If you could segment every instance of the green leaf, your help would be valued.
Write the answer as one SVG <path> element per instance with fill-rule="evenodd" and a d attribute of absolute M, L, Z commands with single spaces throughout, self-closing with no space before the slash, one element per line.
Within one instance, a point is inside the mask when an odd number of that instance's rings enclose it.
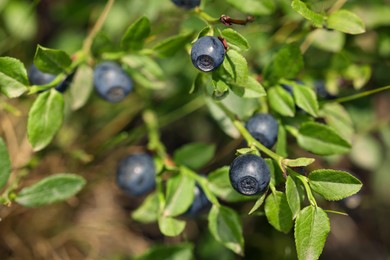
<path fill-rule="evenodd" d="M 354 64 L 353 64 L 348 67 L 344 73 L 344 75 L 347 79 L 352 80 L 354 88 L 357 90 L 361 89 L 369 80 L 371 76 L 372 73 L 371 68 L 369 65 L 361 65 L 361 66 Z"/>
<path fill-rule="evenodd" d="M 287 157 L 287 136 L 286 131 L 282 123 L 280 122 L 279 121 L 278 128 L 278 134 L 277 141 L 276 145 L 275 150 L 277 154 L 283 157 Z"/>
<path fill-rule="evenodd" d="M 235 139 L 239 137 L 241 135 L 240 134 L 237 129 L 234 125 L 233 123 L 223 110 L 218 106 L 217 106 L 211 98 L 205 99 L 211 115 L 223 131 L 229 136 Z"/>
<path fill-rule="evenodd" d="M 52 49 L 43 47 L 40 45 L 38 45 L 35 54 L 34 59 L 34 63 L 37 67 L 37 68 L 43 72 L 54 74 L 57 74 L 61 73 L 66 72 L 68 68 L 71 64 L 71 59 L 67 53 L 61 50 Z"/>
<path fill-rule="evenodd" d="M 149 36 L 151 31 L 151 27 L 149 19 L 147 17 L 143 16 L 137 20 L 129 26 L 126 32 L 123 36 L 121 40 L 121 45 L 123 49 L 128 51 L 131 50 L 139 50 L 143 48 L 144 40 Z"/>
<path fill-rule="evenodd" d="M 0 57 L 0 92 L 9 98 L 14 98 L 20 96 L 27 90 L 26 86 L 30 84 L 29 83 L 27 77 L 27 73 L 23 63 L 18 60 L 14 58 L 8 57 Z"/>
<path fill-rule="evenodd" d="M 203 73 L 198 73 L 193 83 L 189 92 L 189 94 L 191 94 L 201 90 L 203 90 L 207 88 L 208 80 L 205 74 Z"/>
<path fill-rule="evenodd" d="M 256 79 L 251 76 L 247 76 L 247 81 L 244 85 L 240 86 L 236 86 L 232 85 L 231 88 L 235 94 L 241 97 L 246 98 L 257 98 L 268 95 L 266 93 L 266 92 L 261 84 Z"/>
<path fill-rule="evenodd" d="M 159 204 L 158 196 L 156 192 L 153 192 L 147 196 L 141 206 L 136 209 L 136 210 L 132 212 L 131 217 L 135 220 L 141 223 L 147 224 L 148 223 L 156 222 L 158 218 Z"/>
<path fill-rule="evenodd" d="M 322 169 L 320 170 L 316 170 L 311 172 L 308 177 L 310 186 L 314 191 L 322 196 L 328 200 L 340 200 L 344 198 L 348 197 L 358 192 L 362 188 L 362 183 L 358 179 L 347 172 L 335 170 Z"/>
<path fill-rule="evenodd" d="M 218 206 L 214 205 L 208 215 L 208 223 L 209 229 L 214 238 L 228 248 L 237 254 L 243 255 L 244 251 L 244 241 L 241 223 L 240 219 L 237 213 L 233 210 L 227 207 L 223 206 Z"/>
<path fill-rule="evenodd" d="M 176 35 L 166 39 L 157 44 L 153 49 L 159 57 L 164 58 L 169 57 L 173 55 L 179 50 L 183 48 L 185 44 L 189 43 L 192 37 L 192 33 L 184 33 L 182 34 Z"/>
<path fill-rule="evenodd" d="M 163 214 L 166 216 L 177 216 L 183 214 L 191 205 L 194 199 L 195 180 L 189 177 L 187 174 L 180 173 L 172 177 L 171 176 L 167 182 L 167 190 L 166 201 L 164 210 Z M 181 171 L 185 171 L 187 169 L 182 166 Z"/>
<path fill-rule="evenodd" d="M 279 79 L 284 78 L 288 79 L 289 78 L 295 78 L 302 69 L 303 69 L 304 65 L 303 57 L 300 50 L 299 46 L 296 44 L 290 44 L 283 47 L 273 56 L 270 64 L 265 68 L 264 75 L 265 80 L 271 83 L 277 83 Z"/>
<path fill-rule="evenodd" d="M 64 102 L 63 95 L 54 89 L 52 89 L 41 94 L 40 94 L 33 104 L 29 112 L 27 124 L 27 133 L 29 141 L 33 147 L 34 151 L 38 151 L 42 149 L 48 145 L 51 141 L 56 133 L 60 128 L 62 124 L 64 113 Z"/>
<path fill-rule="evenodd" d="M 325 103 L 320 113 L 324 118 L 326 123 L 333 128 L 346 140 L 350 143 L 354 133 L 354 127 L 353 122 L 349 114 L 343 106 L 337 103 Z"/>
<path fill-rule="evenodd" d="M 272 109 L 282 115 L 285 116 L 293 117 L 295 114 L 295 106 L 293 98 L 290 94 L 290 93 L 280 86 L 276 86 L 268 89 L 268 101 Z"/>
<path fill-rule="evenodd" d="M 258 108 L 259 107 L 258 100 L 254 98 L 242 98 L 234 93 L 230 92 L 228 96 L 221 101 L 220 102 L 228 109 L 234 114 L 241 118 L 247 118 L 251 116 Z"/>
<path fill-rule="evenodd" d="M 76 110 L 84 106 L 87 102 L 93 89 L 93 70 L 89 65 L 84 64 L 79 66 L 74 76 L 71 84 L 69 88 L 71 97 L 71 106 L 72 110 Z"/>
<path fill-rule="evenodd" d="M 349 151 L 351 147 L 349 143 L 344 139 L 334 130 L 330 127 L 323 124 L 312 122 L 309 122 L 302 124 L 299 130 L 297 138 L 300 146 L 310 152 L 320 155 L 328 155 L 341 154 L 345 153 Z"/>
<path fill-rule="evenodd" d="M 16 196 L 15 201 L 20 204 L 27 207 L 37 207 L 54 203 L 59 202 L 65 200 L 79 192 L 87 182 L 83 177 L 73 174 L 69 174 L 63 173 L 61 174 L 56 174 L 45 178 L 36 183 L 31 186 L 23 188 Z"/>
<path fill-rule="evenodd" d="M 241 12 L 256 15 L 267 15 L 271 14 L 274 10 L 275 9 L 275 5 L 274 1 L 270 0 L 244 0 L 240 1 L 232 0 L 227 0 L 227 2 Z"/>
<path fill-rule="evenodd" d="M 165 216 L 160 214 L 158 220 L 159 229 L 163 235 L 171 237 L 177 236 L 182 233 L 186 225 L 186 221 L 180 220 L 170 217 Z"/>
<path fill-rule="evenodd" d="M 312 206 L 306 206 L 299 214 L 296 220 L 295 227 L 295 235 L 294 233 L 298 257 L 298 259 L 307 260 L 313 260 L 318 259 L 322 252 L 324 247 L 327 236 L 330 231 L 330 225 L 328 217 L 325 211 L 318 207 Z"/>
<path fill-rule="evenodd" d="M 325 16 L 321 14 L 315 12 L 308 8 L 308 6 L 303 2 L 299 0 L 293 0 L 291 5 L 294 10 L 298 13 L 302 15 L 305 19 L 309 20 L 314 26 L 321 28 L 325 23 Z"/>
<path fill-rule="evenodd" d="M 293 218 L 291 210 L 287 201 L 287 198 L 285 193 L 278 191 L 274 192 L 276 193 L 271 193 L 267 198 L 265 202 L 265 213 L 269 223 L 277 230 L 287 234 L 291 229 L 293 225 Z"/>
<path fill-rule="evenodd" d="M 291 86 L 293 87 L 293 93 L 296 105 L 314 117 L 318 117 L 318 112 L 319 106 L 318 104 L 316 95 L 314 91 L 310 87 L 299 84 L 292 82 Z"/>
<path fill-rule="evenodd" d="M 9 156 L 7 147 L 2 138 L 0 136 L 0 190 L 6 184 L 9 178 L 11 171 L 11 164 Z"/>
<path fill-rule="evenodd" d="M 286 196 L 288 204 L 292 213 L 292 217 L 294 220 L 297 216 L 301 208 L 301 197 L 298 188 L 298 184 L 293 177 L 289 176 L 288 175 L 287 179 L 285 187 L 286 187 Z"/>
<path fill-rule="evenodd" d="M 365 32 L 365 26 L 362 20 L 355 14 L 347 10 L 341 9 L 329 15 L 327 22 L 327 26 L 328 28 L 337 30 L 345 33 L 352 34 L 360 34 Z"/>
<path fill-rule="evenodd" d="M 214 31 L 212 27 L 208 25 L 209 26 L 204 27 L 198 34 L 196 38 L 194 39 L 192 43 L 196 42 L 199 38 L 206 36 L 212 36 L 214 35 Z"/>
<path fill-rule="evenodd" d="M 208 186 L 211 191 L 216 195 L 222 199 L 228 202 L 234 202 L 251 200 L 255 198 L 253 198 L 249 196 L 244 196 L 240 194 L 232 188 L 229 177 L 229 166 L 225 166 L 215 170 L 208 174 L 207 179 L 208 177 Z"/>
<path fill-rule="evenodd" d="M 127 55 L 121 58 L 122 63 L 128 65 L 123 67 L 131 76 L 136 82 L 145 87 L 153 89 L 162 89 L 166 85 L 163 80 L 164 78 L 164 72 L 160 66 L 155 60 L 150 57 L 141 55 Z"/>
<path fill-rule="evenodd" d="M 323 50 L 332 52 L 337 53 L 341 51 L 343 47 L 345 42 L 345 38 L 346 38 L 344 33 L 337 31 L 332 31 L 325 29 L 317 29 L 310 34 L 313 38 L 313 46 L 315 46 L 318 48 Z"/>
<path fill-rule="evenodd" d="M 2 32 L 5 28 L 5 30 L 11 39 L 14 39 L 20 42 L 24 41 L 31 42 L 37 34 L 38 25 L 37 12 L 31 12 L 32 7 L 30 2 L 20 1 L 12 1 L 2 0 L 0 2 L 0 6 L 5 5 L 4 12 L 2 9 Z M 6 41 L 7 38 L 2 38 L 4 39 L 4 43 L 10 41 Z"/>
<path fill-rule="evenodd" d="M 256 210 L 260 208 L 264 201 L 267 195 L 267 191 L 263 193 L 258 199 L 255 203 L 253 207 L 251 209 L 248 214 L 249 215 L 253 214 Z"/>
<path fill-rule="evenodd" d="M 315 160 L 314 158 L 310 158 L 300 157 L 302 158 L 292 159 L 283 159 L 282 163 L 287 166 L 292 167 L 303 167 L 312 164 Z"/>
<path fill-rule="evenodd" d="M 135 260 L 153 260 L 157 259 L 164 260 L 192 260 L 194 259 L 193 252 L 193 245 L 189 243 L 181 243 L 183 244 L 171 245 L 165 245 L 167 244 L 162 245 L 154 246 L 147 251 L 141 255 L 131 259 Z"/>
<path fill-rule="evenodd" d="M 239 53 L 237 51 L 230 49 L 227 53 L 225 58 L 223 64 L 222 64 L 224 68 L 230 75 L 233 79 L 236 84 L 244 87 L 248 79 L 248 68 L 246 59 Z"/>
<path fill-rule="evenodd" d="M 209 144 L 197 142 L 187 144 L 175 150 L 173 158 L 176 163 L 180 165 L 184 165 L 192 169 L 198 169 L 206 165 L 214 156 L 216 148 L 214 144 Z"/>
<path fill-rule="evenodd" d="M 245 51 L 249 49 L 250 47 L 248 41 L 240 34 L 236 31 L 230 28 L 229 28 L 222 30 L 222 37 L 226 39 L 227 42 L 229 47 L 235 48 L 239 50 L 240 51 Z"/>

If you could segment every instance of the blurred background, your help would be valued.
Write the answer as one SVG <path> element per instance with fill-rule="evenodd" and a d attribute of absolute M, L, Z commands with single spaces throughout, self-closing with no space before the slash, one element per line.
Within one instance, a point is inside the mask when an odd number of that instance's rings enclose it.
<path fill-rule="evenodd" d="M 233 140 L 222 131 L 211 116 L 206 106 L 197 100 L 197 94 L 189 94 L 196 73 L 184 48 L 169 58 L 156 59 L 163 70 L 163 77 L 156 82 L 161 88 L 145 94 L 145 86 L 138 84 L 135 92 L 118 104 L 106 103 L 93 93 L 85 106 L 77 111 L 67 113 L 64 125 L 49 148 L 34 154 L 26 138 L 26 123 L 28 111 L 36 95 L 10 100 L 0 95 L 0 134 L 7 144 L 14 170 L 11 181 L 19 181 L 20 187 L 27 186 L 48 175 L 61 172 L 77 173 L 85 177 L 89 182 L 79 195 L 63 203 L 32 209 L 13 204 L 9 206 L 0 206 L 0 259 L 130 259 L 157 245 L 171 245 L 188 241 L 194 242 L 195 259 L 241 259 L 217 243 L 208 232 L 206 215 L 189 221 L 184 235 L 174 238 L 163 237 L 155 224 L 140 224 L 131 219 L 130 215 L 142 202 L 144 198 L 130 198 L 115 186 L 115 174 L 118 160 L 129 153 L 145 149 L 147 141 L 140 114 L 146 103 L 152 103 L 158 113 L 165 116 L 161 131 L 162 140 L 170 153 L 184 144 L 197 141 L 217 144 L 217 157 L 199 173 L 206 174 L 213 169 L 230 163 L 234 157 L 235 150 L 243 145 L 242 140 Z M 339 202 L 326 202 L 318 198 L 319 202 L 325 209 L 346 212 L 349 216 L 330 213 L 331 230 L 321 259 L 390 259 L 390 123 L 390 92 L 386 91 L 343 104 L 351 116 L 354 132 L 351 136 L 353 147 L 350 153 L 342 156 L 318 157 L 313 168 L 329 168 L 347 170 L 364 182 L 363 188 L 358 194 Z M 354 0 L 346 1 L 326 0 L 322 1 L 309 1 L 317 11 L 325 11 L 336 4 L 344 3 L 344 7 L 357 13 L 366 23 L 367 32 L 357 36 L 346 35 L 324 30 L 310 41 L 305 52 L 305 70 L 302 74 L 302 79 L 326 81 L 335 95 L 344 96 L 390 84 L 390 0 Z M 37 43 L 46 47 L 61 49 L 71 54 L 82 48 L 83 41 L 104 7 L 106 1 L 70 0 L 42 1 L 0 0 L 0 55 L 19 58 L 28 68 L 32 62 Z M 117 0 L 96 40 L 94 49 L 97 61 L 101 50 L 114 50 L 129 25 L 143 14 L 151 20 L 153 37 L 148 38 L 147 46 L 153 46 L 160 41 L 179 32 L 200 30 L 206 25 L 190 12 L 177 8 L 168 0 L 151 0 L 145 1 Z M 277 49 L 283 44 L 296 41 L 304 41 L 312 28 L 290 8 L 290 0 L 277 0 L 271 14 L 254 16 L 256 21 L 246 26 L 233 26 L 250 41 L 251 49 L 245 53 L 251 72 L 259 75 Z M 293 233 L 285 235 L 273 229 L 264 216 L 247 216 L 253 202 L 228 204 L 240 212 L 244 226 L 246 259 L 296 259 Z M 242 20 L 247 16 L 222 0 L 209 0 L 204 3 L 205 11 L 216 17 L 225 14 Z M 306 154 L 291 137 L 289 148 L 290 156 Z M 354 85 L 351 79 L 360 78 L 365 82 L 364 86 Z"/>

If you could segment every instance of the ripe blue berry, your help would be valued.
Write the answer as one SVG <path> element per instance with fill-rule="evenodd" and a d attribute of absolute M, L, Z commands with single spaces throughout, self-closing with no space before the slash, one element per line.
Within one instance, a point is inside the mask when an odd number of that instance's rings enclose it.
<path fill-rule="evenodd" d="M 177 6 L 182 8 L 189 9 L 195 8 L 195 7 L 200 5 L 200 0 L 172 0 L 173 3 Z"/>
<path fill-rule="evenodd" d="M 208 72 L 214 70 L 221 65 L 224 60 L 225 56 L 225 48 L 223 44 L 217 37 L 211 36 L 205 36 L 198 39 L 193 45 L 191 51 L 191 57 L 193 65 L 198 69 L 204 72 Z"/>
<path fill-rule="evenodd" d="M 41 71 L 33 64 L 32 63 L 28 71 L 28 77 L 30 84 L 35 85 L 44 85 L 49 83 L 55 79 L 56 77 L 57 76 L 49 73 L 45 73 Z M 73 73 L 69 75 L 64 80 L 55 87 L 56 90 L 62 93 L 67 89 L 70 84 L 73 77 L 74 73 Z"/>
<path fill-rule="evenodd" d="M 191 217 L 195 217 L 204 209 L 210 206 L 211 204 L 204 192 L 197 184 L 194 189 L 194 200 L 192 204 L 188 210 L 183 214 L 186 216 Z"/>
<path fill-rule="evenodd" d="M 272 148 L 277 141 L 278 131 L 278 123 L 272 115 L 268 114 L 262 114 L 260 113 L 253 116 L 246 122 L 245 126 L 249 133 L 258 141 L 268 148 Z"/>
<path fill-rule="evenodd" d="M 122 100 L 132 91 L 133 87 L 133 82 L 123 69 L 116 63 L 107 61 L 105 61 L 96 65 L 93 78 L 96 92 L 104 99 L 112 103 L 118 102 Z"/>
<path fill-rule="evenodd" d="M 317 95 L 320 98 L 328 100 L 335 99 L 336 97 L 336 96 L 328 92 L 327 88 L 326 90 L 325 82 L 321 81 L 318 81 L 314 82 L 314 88 Z"/>
<path fill-rule="evenodd" d="M 239 156 L 234 159 L 230 167 L 229 172 L 229 176 L 231 184 L 236 191 L 244 195 L 249 196 L 259 194 L 264 192 L 268 185 L 270 181 L 270 172 L 265 160 L 258 156 L 253 154 L 245 154 Z"/>
<path fill-rule="evenodd" d="M 150 191 L 155 187 L 155 176 L 156 172 L 153 159 L 150 155 L 143 153 L 139 153 L 128 156 L 122 159 L 119 163 L 117 171 L 116 181 L 118 186 L 123 190 L 129 194 L 135 196 L 139 196 L 145 194 Z"/>

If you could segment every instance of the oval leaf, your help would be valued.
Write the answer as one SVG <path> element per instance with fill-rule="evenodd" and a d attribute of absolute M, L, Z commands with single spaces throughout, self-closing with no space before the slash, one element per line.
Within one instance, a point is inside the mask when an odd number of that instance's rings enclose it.
<path fill-rule="evenodd" d="M 167 183 L 167 189 L 166 202 L 164 212 L 164 216 L 177 216 L 185 212 L 191 205 L 194 199 L 195 180 L 191 178 L 186 174 L 182 173 L 170 177 Z M 180 171 L 186 171 L 186 168 L 182 167 Z"/>
<path fill-rule="evenodd" d="M 166 39 L 157 44 L 153 49 L 159 57 L 163 58 L 165 57 L 169 57 L 176 53 L 179 50 L 183 48 L 186 43 L 189 43 L 192 37 L 192 33 L 187 33 L 183 34 L 180 34 Z"/>
<path fill-rule="evenodd" d="M 328 200 L 340 200 L 344 198 L 348 197 L 358 192 L 362 188 L 362 183 L 358 179 L 347 172 L 327 169 L 322 169 L 320 170 L 316 170 L 310 173 L 308 177 L 310 186 L 314 191 L 322 196 Z"/>
<path fill-rule="evenodd" d="M 8 57 L 0 57 L 0 92 L 9 98 L 14 98 L 20 96 L 27 90 L 26 86 L 30 84 L 29 83 L 27 77 L 27 73 L 23 63 L 18 60 L 14 58 Z"/>
<path fill-rule="evenodd" d="M 0 189 L 6 184 L 9 178 L 11 170 L 11 164 L 9 156 L 7 147 L 2 138 L 0 136 Z"/>
<path fill-rule="evenodd" d="M 52 89 L 41 94 L 40 94 L 33 104 L 29 112 L 27 126 L 27 132 L 29 141 L 33 147 L 35 151 L 41 150 L 49 144 L 56 133 L 62 125 L 64 110 L 64 104 L 63 95 L 57 91 Z"/>
<path fill-rule="evenodd" d="M 79 192 L 83 187 L 86 183 L 86 181 L 83 177 L 73 174 L 56 174 L 43 179 L 31 186 L 23 188 L 16 196 L 15 201 L 20 204 L 27 207 L 36 207 L 53 203 L 65 200 Z"/>
<path fill-rule="evenodd" d="M 147 17 L 143 16 L 129 26 L 126 32 L 123 36 L 121 40 L 121 45 L 124 50 L 139 50 L 143 48 L 143 45 L 144 41 L 149 35 L 151 31 L 150 21 Z"/>
<path fill-rule="evenodd" d="M 295 106 L 293 98 L 287 91 L 280 86 L 275 86 L 277 87 L 273 87 L 268 90 L 268 100 L 270 105 L 273 110 L 284 116 L 294 117 L 295 113 Z"/>
<path fill-rule="evenodd" d="M 222 65 L 225 69 L 230 75 L 233 79 L 237 85 L 244 87 L 248 77 L 248 68 L 246 59 L 239 53 L 237 51 L 230 49 L 228 52 Z"/>
<path fill-rule="evenodd" d="M 234 252 L 238 254 L 243 255 L 244 245 L 244 240 L 242 232 L 242 228 L 239 216 L 235 211 L 227 207 L 223 206 L 218 206 L 214 205 L 208 215 L 208 226 L 211 233 L 215 239 Z"/>
<path fill-rule="evenodd" d="M 199 143 L 191 143 L 183 146 L 176 150 L 175 151 L 173 157 L 174 160 L 177 164 L 186 166 L 192 169 L 197 169 L 207 164 L 214 156 L 216 148 L 214 144 L 209 144 L 203 143 L 197 142 Z"/>
<path fill-rule="evenodd" d="M 284 78 L 288 79 L 289 78 L 295 78 L 302 69 L 303 69 L 304 65 L 303 56 L 298 45 L 296 44 L 289 44 L 281 48 L 272 58 L 271 62 L 265 69 L 264 74 L 264 78 L 271 83 L 277 83 L 279 79 Z"/>
<path fill-rule="evenodd" d="M 307 166 L 313 163 L 316 160 L 313 158 L 309 158 L 301 157 L 303 158 L 291 159 L 285 159 L 281 162 L 285 165 L 291 167 L 302 167 Z"/>
<path fill-rule="evenodd" d="M 54 74 L 58 74 L 64 72 L 66 72 L 67 68 L 71 65 L 71 59 L 67 53 L 61 50 L 52 49 L 43 47 L 38 44 L 34 58 L 34 63 L 37 67 L 37 68 L 43 72 Z"/>
<path fill-rule="evenodd" d="M 293 218 L 291 210 L 287 201 L 287 198 L 285 193 L 278 191 L 274 193 L 270 194 L 267 198 L 265 202 L 265 213 L 269 223 L 277 230 L 286 233 L 290 231 L 293 225 Z"/>
<path fill-rule="evenodd" d="M 285 187 L 286 187 L 286 196 L 288 204 L 291 210 L 293 219 L 295 219 L 297 216 L 301 208 L 301 197 L 298 188 L 299 187 L 294 178 L 288 175 L 287 179 Z"/>
<path fill-rule="evenodd" d="M 360 34 L 365 32 L 365 26 L 363 22 L 360 17 L 359 17 L 355 14 L 347 10 L 341 9 L 331 14 L 328 18 L 327 22 L 327 26 L 328 28 L 337 30 L 345 33 L 352 34 Z"/>
<path fill-rule="evenodd" d="M 340 154 L 345 153 L 349 151 L 351 147 L 349 143 L 344 139 L 333 129 L 323 124 L 313 122 L 303 123 L 300 128 L 297 136 L 299 145 L 306 150 L 319 155 L 329 155 Z"/>
<path fill-rule="evenodd" d="M 309 87 L 293 82 L 292 81 L 291 85 L 293 88 L 293 93 L 296 105 L 314 117 L 318 117 L 318 113 L 319 105 L 317 101 L 317 97 L 314 91 Z"/>
<path fill-rule="evenodd" d="M 248 41 L 240 34 L 236 31 L 230 28 L 222 30 L 222 35 L 226 40 L 230 48 L 231 47 L 236 48 L 240 51 L 245 51 L 249 49 L 250 47 Z"/>
<path fill-rule="evenodd" d="M 354 127 L 353 122 L 349 114 L 345 108 L 341 105 L 337 103 L 326 103 L 322 108 L 321 115 L 325 120 L 327 124 L 335 129 L 344 139 L 350 143 L 354 133 Z"/>
<path fill-rule="evenodd" d="M 330 225 L 328 217 L 325 211 L 318 207 L 312 206 L 308 206 L 301 211 L 298 216 L 296 220 L 295 227 L 295 235 L 294 233 L 298 257 L 298 259 L 307 260 L 313 260 L 318 259 L 324 247 L 327 236 L 330 231 Z"/>
<path fill-rule="evenodd" d="M 181 220 L 180 220 L 170 217 L 165 216 L 161 215 L 163 216 L 159 216 L 158 221 L 159 228 L 161 232 L 163 235 L 172 237 L 177 236 L 182 233 L 186 225 L 186 222 Z"/>
<path fill-rule="evenodd" d="M 153 192 L 145 198 L 145 199 L 141 206 L 136 209 L 131 215 L 133 219 L 141 223 L 145 223 L 145 224 L 149 223 L 156 222 L 158 218 L 159 204 L 158 196 L 156 192 Z"/>
<path fill-rule="evenodd" d="M 84 106 L 88 100 L 89 97 L 93 89 L 93 71 L 91 67 L 87 65 L 80 65 L 76 72 L 71 84 L 70 89 L 71 99 L 72 97 L 71 105 L 72 110 L 76 110 Z"/>
<path fill-rule="evenodd" d="M 303 2 L 299 0 L 293 0 L 291 4 L 292 8 L 297 12 L 302 15 L 305 19 L 309 20 L 314 26 L 322 28 L 325 22 L 325 16 L 322 15 L 313 11 L 307 7 L 306 3 Z"/>

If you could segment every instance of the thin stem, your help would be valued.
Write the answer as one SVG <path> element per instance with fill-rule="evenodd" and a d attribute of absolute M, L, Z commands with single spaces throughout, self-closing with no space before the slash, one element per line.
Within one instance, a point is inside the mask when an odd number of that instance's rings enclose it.
<path fill-rule="evenodd" d="M 83 45 L 82 51 L 86 54 L 89 55 L 92 44 L 94 39 L 96 35 L 101 29 L 106 19 L 111 8 L 115 1 L 116 0 L 108 0 L 100 16 L 94 25 L 84 42 Z"/>
<path fill-rule="evenodd" d="M 343 97 L 332 100 L 327 101 L 323 101 L 320 103 L 333 103 L 331 102 L 338 103 L 342 103 L 350 101 L 364 97 L 377 93 L 383 91 L 390 89 L 390 85 L 367 91 L 360 93 L 355 94 L 350 96 Z"/>
<path fill-rule="evenodd" d="M 311 205 L 316 206 L 317 206 L 317 204 L 314 196 L 312 193 L 310 186 L 309 186 L 307 177 L 303 176 L 304 175 L 299 174 L 294 171 L 290 169 L 288 169 L 288 173 L 293 176 L 300 180 L 303 184 L 305 188 L 308 199 Z"/>
<path fill-rule="evenodd" d="M 164 160 L 164 164 L 169 159 L 165 149 L 165 146 L 161 143 L 159 135 L 159 127 L 158 123 L 157 118 L 154 112 L 150 110 L 145 110 L 143 114 L 143 118 L 145 123 L 147 127 L 149 139 L 148 148 L 155 151 L 158 155 L 158 156 Z"/>
<path fill-rule="evenodd" d="M 205 194 L 208 199 L 213 205 L 220 206 L 220 204 L 217 198 L 211 190 L 210 190 L 208 185 L 207 184 L 207 180 L 206 178 L 199 175 L 195 172 L 188 168 L 184 166 L 182 166 L 180 167 L 184 169 L 181 172 L 181 173 L 186 174 L 197 182 L 201 187 Z"/>

